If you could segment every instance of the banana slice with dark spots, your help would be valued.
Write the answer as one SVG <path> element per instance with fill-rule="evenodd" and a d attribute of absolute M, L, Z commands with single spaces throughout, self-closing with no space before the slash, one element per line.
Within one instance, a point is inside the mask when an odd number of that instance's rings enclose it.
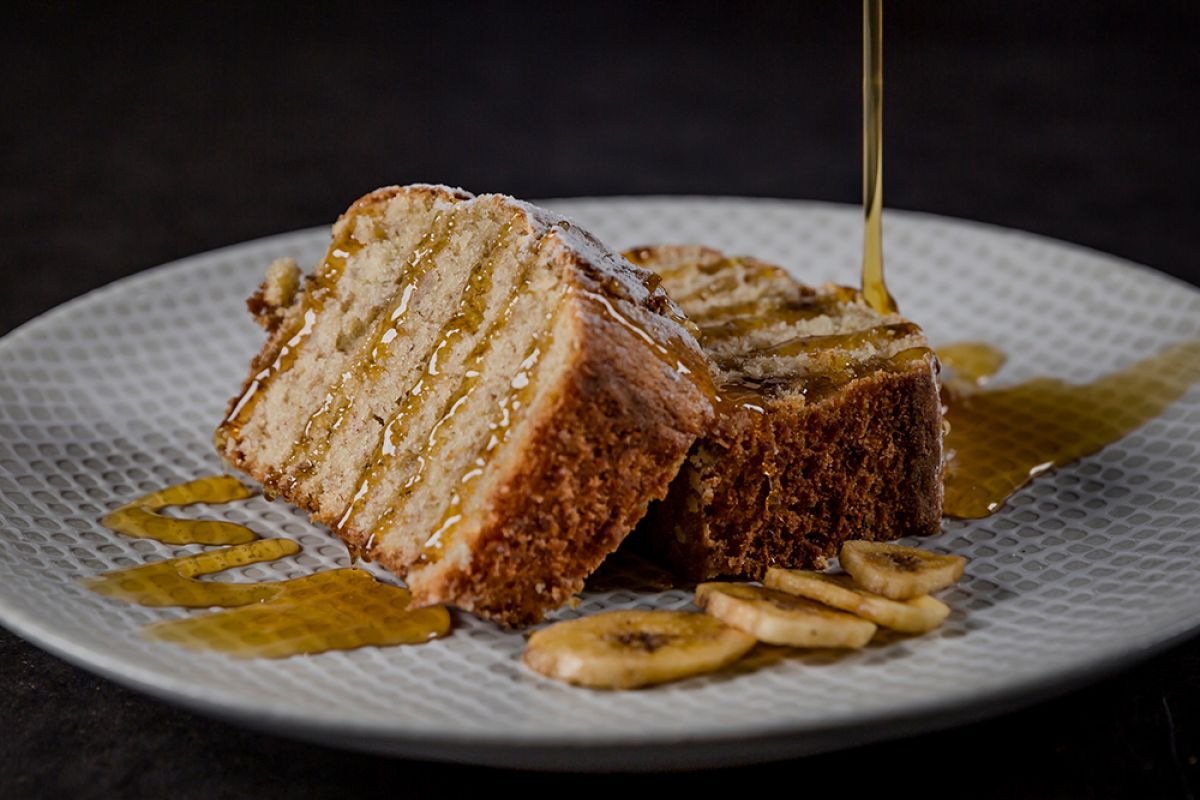
<path fill-rule="evenodd" d="M 872 622 L 787 593 L 748 584 L 713 582 L 700 584 L 697 588 L 695 602 L 707 613 L 734 627 L 747 632 L 763 642 L 798 647 L 820 647 L 861 648 L 870 640 L 877 628 Z"/>
<path fill-rule="evenodd" d="M 547 677 L 573 684 L 601 689 L 628 689 L 671 681 L 716 670 L 738 659 L 756 643 L 754 637 L 723 623 L 714 617 L 687 612 L 622 610 L 601 613 L 552 625 L 531 635 L 523 657 L 526 665 Z"/>
<path fill-rule="evenodd" d="M 849 575 L 834 575 L 810 571 L 769 568 L 763 582 L 765 586 L 815 601 L 853 614 L 883 627 L 909 634 L 921 634 L 937 628 L 950 613 L 949 607 L 935 598 L 924 595 L 904 601 L 893 600 L 857 587 Z"/>
<path fill-rule="evenodd" d="M 966 561 L 962 556 L 943 555 L 891 543 L 851 540 L 842 544 L 840 558 L 842 568 L 852 576 L 855 582 L 864 589 L 894 600 L 907 600 L 945 588 L 956 582 L 962 575 Z"/>

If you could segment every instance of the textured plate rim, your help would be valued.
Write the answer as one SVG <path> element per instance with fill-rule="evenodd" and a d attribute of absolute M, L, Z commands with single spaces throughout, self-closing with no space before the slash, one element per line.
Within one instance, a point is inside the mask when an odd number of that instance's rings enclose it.
<path fill-rule="evenodd" d="M 703 731 L 693 736 L 635 735 L 573 740 L 562 736 L 547 738 L 490 731 L 461 736 L 432 733 L 413 727 L 400 728 L 388 723 L 356 724 L 276 711 L 248 710 L 191 690 L 186 682 L 175 683 L 153 670 L 122 665 L 110 656 L 88 647 L 81 647 L 7 614 L 13 610 L 0 598 L 0 620 L 5 628 L 69 663 L 167 703 L 253 729 L 328 746 L 387 755 L 551 771 L 583 768 L 607 771 L 718 767 L 762 762 L 870 744 L 907 735 L 932 732 L 1013 712 L 1077 689 L 1139 663 L 1191 637 L 1200 626 L 1200 611 L 1177 616 L 1175 624 L 1188 620 L 1189 624 L 1170 636 L 1154 639 L 1096 660 L 1068 665 L 1001 688 L 914 706 L 888 714 L 862 713 L 828 725 L 767 724 Z"/>
<path fill-rule="evenodd" d="M 442 734 L 403 724 L 404 720 L 357 723 L 272 709 L 244 709 L 149 668 L 131 665 L 90 646 L 76 644 L 37 624 L 0 593 L 0 625 L 68 662 L 133 689 L 192 710 L 255 728 L 331 745 L 385 753 L 488 764 L 554 769 L 582 766 L 593 768 L 648 768 L 658 766 L 709 766 L 767 760 L 869 743 L 909 733 L 935 730 L 1015 710 L 1136 664 L 1192 636 L 1200 625 L 1200 605 L 1157 626 L 1171 633 L 1150 635 L 1093 659 L 1066 664 L 1017 682 L 970 692 L 885 713 L 866 712 L 842 717 L 830 724 L 781 722 L 702 730 L 693 735 L 673 736 L 656 733 L 568 737 L 479 731 L 468 734 Z M 324 225 L 261 237 L 187 256 L 123 277 L 50 309 L 0 337 L 0 355 L 78 306 L 127 289 L 131 285 L 226 254 L 325 233 Z M 1108 268 L 1136 271 L 1141 277 L 1197 292 L 1191 284 L 1142 264 L 1100 251 L 1027 231 L 932 213 L 888 208 L 892 218 L 906 218 L 1005 235 L 1014 235 L 1054 248 L 1066 248 L 1092 257 Z M 553 208 L 555 204 L 732 203 L 772 205 L 797 210 L 848 210 L 856 207 L 845 204 L 780 198 L 694 195 L 618 195 L 552 198 L 536 202 Z M 763 747 L 761 753 L 746 752 L 749 747 Z"/>

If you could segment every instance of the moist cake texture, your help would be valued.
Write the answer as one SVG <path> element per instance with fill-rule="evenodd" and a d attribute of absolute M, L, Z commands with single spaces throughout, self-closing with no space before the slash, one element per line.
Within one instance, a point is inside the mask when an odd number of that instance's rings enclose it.
<path fill-rule="evenodd" d="M 919 327 L 897 315 L 881 315 L 870 309 L 857 290 L 831 285 L 814 288 L 799 284 L 779 267 L 752 258 L 733 258 L 700 246 L 641 247 L 625 253 L 630 260 L 661 275 L 663 285 L 698 327 L 719 394 L 717 421 L 694 446 L 667 496 L 643 526 L 650 547 L 684 577 L 699 581 L 728 575 L 760 579 L 768 567 L 822 568 L 845 539 L 885 540 L 939 532 L 942 501 L 942 411 L 938 392 L 937 361 Z"/>
<path fill-rule="evenodd" d="M 713 419 L 711 378 L 702 351 L 655 276 L 629 264 L 577 226 L 554 214 L 502 195 L 478 196 L 438 185 L 382 188 L 360 199 L 336 222 L 326 258 L 301 283 L 295 263 L 277 261 L 248 305 L 270 336 L 214 439 L 225 460 L 333 529 L 355 551 L 404 577 L 417 604 L 447 603 L 508 624 L 530 623 L 566 600 L 631 530 L 653 499 L 662 498 L 693 442 Z"/>

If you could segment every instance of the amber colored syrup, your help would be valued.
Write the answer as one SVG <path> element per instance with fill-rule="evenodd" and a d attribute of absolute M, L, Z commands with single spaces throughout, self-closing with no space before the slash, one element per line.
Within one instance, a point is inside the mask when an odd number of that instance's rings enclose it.
<path fill-rule="evenodd" d="M 535 392 L 535 369 L 552 344 L 553 321 L 548 319 L 547 324 L 530 345 L 516 375 L 510 382 L 508 390 L 498 401 L 488 424 L 489 433 L 465 471 L 456 482 L 455 487 L 439 521 L 424 544 L 420 559 L 420 563 L 432 563 L 439 560 L 453 541 L 464 520 L 464 504 L 473 494 L 486 469 L 487 464 L 498 449 L 508 441 L 518 419 L 531 403 Z"/>
<path fill-rule="evenodd" d="M 970 383 L 978 384 L 1003 362 L 994 349 L 984 345 L 951 346 L 938 352 L 947 352 L 946 364 L 965 364 L 963 380 L 948 381 L 943 394 L 949 431 L 946 437 L 945 515 L 960 518 L 982 518 L 998 510 L 1010 496 L 1037 475 L 1099 451 L 1157 417 L 1200 380 L 1200 340 L 1179 343 L 1130 366 L 1084 385 L 1074 385 L 1054 378 L 1036 378 L 1016 385 L 994 388 L 971 388 Z"/>
<path fill-rule="evenodd" d="M 440 354 L 466 337 L 478 333 L 484 322 L 487 296 L 491 289 L 495 263 L 510 240 L 514 220 L 502 231 L 466 285 L 456 313 L 444 324 L 432 348 L 426 355 L 424 372 L 399 408 L 385 423 L 370 461 L 356 482 L 358 487 L 335 527 L 340 533 L 356 529 L 356 520 L 385 473 L 396 468 L 402 446 L 410 434 L 411 422 L 439 383 L 456 380 L 457 386 L 440 410 L 439 418 L 431 430 L 422 449 L 415 457 L 415 469 L 403 485 L 406 492 L 422 480 L 427 466 L 438 458 L 448 440 L 443 434 L 445 428 L 472 395 L 481 381 L 487 359 L 500 331 L 510 320 L 522 293 L 528 290 L 528 282 L 537 260 L 537 252 L 531 253 L 520 266 L 520 274 L 508 294 L 498 316 L 487 326 L 468 355 L 463 371 L 448 372 L 437 365 Z M 374 548 L 394 522 L 398 507 L 391 505 L 384 509 L 374 524 L 371 533 L 356 554 L 370 560 Z M 493 426 L 509 421 L 510 408 L 500 400 L 499 422 L 493 421 Z M 528 364 L 531 355 L 535 364 L 540 355 L 540 351 L 528 355 L 522 365 L 526 379 L 533 364 Z M 450 506 L 461 503 L 460 493 L 452 496 Z"/>
<path fill-rule="evenodd" d="M 145 636 L 197 650 L 215 650 L 239 657 L 277 658 L 364 647 L 423 643 L 446 635 L 450 628 L 450 615 L 444 606 L 408 609 L 411 594 L 405 589 L 378 582 L 372 575 L 360 569 L 337 569 L 274 584 L 259 584 L 263 587 L 278 586 L 278 593 L 270 600 L 226 611 L 151 624 L 145 630 Z"/>
<path fill-rule="evenodd" d="M 1003 351 L 989 344 L 981 342 L 965 342 L 946 345 L 937 349 L 937 355 L 941 365 L 951 373 L 944 377 L 956 385 L 964 383 L 970 386 L 980 386 L 999 371 L 1008 358 Z"/>
<path fill-rule="evenodd" d="M 914 323 L 903 322 L 887 325 L 882 325 L 845 333 L 821 335 L 798 336 L 775 344 L 747 351 L 738 357 L 789 357 L 807 354 L 827 352 L 835 349 L 850 350 L 870 344 L 880 348 L 897 339 L 912 336 L 921 331 Z"/>
<path fill-rule="evenodd" d="M 214 650 L 238 657 L 282 657 L 361 647 L 420 643 L 447 634 L 451 619 L 444 606 L 410 609 L 411 594 L 405 589 L 381 583 L 361 569 L 336 569 L 290 580 L 247 583 L 204 581 L 199 578 L 249 564 L 274 561 L 300 552 L 301 546 L 290 539 L 259 539 L 253 531 L 235 523 L 167 517 L 157 513 L 167 507 L 226 502 L 249 497 L 253 492 L 230 476 L 206 477 L 151 493 L 107 515 L 102 523 L 118 533 L 175 544 L 238 544 L 108 573 L 85 580 L 84 585 L 102 595 L 149 607 L 224 608 L 228 610 L 152 624 L 143 630 L 143 635 L 194 649 Z"/>
<path fill-rule="evenodd" d="M 842 363 L 834 365 L 822 372 L 802 375 L 786 374 L 774 375 L 768 379 L 759 381 L 747 377 L 721 386 L 720 391 L 724 411 L 739 407 L 761 412 L 764 405 L 778 388 L 787 388 L 789 393 L 803 396 L 807 404 L 817 403 L 833 395 L 855 380 L 879 372 L 905 372 L 918 362 L 923 362 L 932 366 L 932 351 L 925 347 L 911 347 L 890 356 L 878 356 L 860 361 L 847 356 Z"/>
<path fill-rule="evenodd" d="M 675 298 L 678 303 L 687 305 L 688 301 L 716 296 L 735 290 L 744 283 L 750 283 L 767 278 L 786 276 L 786 272 L 780 267 L 763 262 L 753 261 L 746 263 L 743 259 L 735 258 L 724 259 L 710 264 L 686 265 L 664 271 L 661 276 L 665 279 L 669 279 L 681 273 L 694 271 L 704 275 L 716 275 L 716 279 L 705 284 L 687 293 L 677 295 Z M 742 273 L 730 272 L 726 275 L 719 274 L 733 266 L 743 266 Z"/>
<path fill-rule="evenodd" d="M 864 0 L 863 123 L 863 197 L 865 222 L 862 273 L 863 295 L 870 306 L 879 313 L 896 313 L 898 308 L 885 283 L 882 244 L 882 119 L 883 97 L 882 54 L 882 0 Z"/>
<path fill-rule="evenodd" d="M 408 321 L 408 313 L 413 295 L 420 281 L 436 264 L 436 258 L 450 243 L 456 223 L 455 217 L 443 220 L 443 215 L 438 215 L 427 233 L 416 245 L 401 270 L 395 297 L 391 301 L 389 311 L 375 320 L 371 330 L 364 339 L 371 345 L 356 356 L 351 366 L 342 373 L 327 393 L 320 407 L 310 416 L 281 468 L 285 474 L 296 464 L 303 464 L 305 470 L 312 471 L 325 456 L 335 434 L 348 416 L 357 397 L 353 389 L 364 376 L 368 379 L 377 378 L 387 362 L 393 343 L 404 335 Z"/>
<path fill-rule="evenodd" d="M 249 564 L 274 561 L 300 552 L 301 547 L 291 539 L 259 539 L 243 544 L 157 562 L 104 574 L 84 581 L 86 586 L 99 594 L 143 606 L 160 607 L 210 608 L 214 607 L 231 608 L 273 599 L 280 593 L 281 583 L 233 583 L 196 580 L 198 578 Z"/>
<path fill-rule="evenodd" d="M 168 517 L 158 513 L 165 508 L 186 506 L 200 503 L 219 504 L 247 498 L 254 492 L 232 476 L 211 476 L 169 487 L 146 495 L 115 510 L 103 518 L 102 524 L 113 531 L 135 538 L 151 538 L 167 544 L 233 545 L 252 541 L 258 537 L 252 530 L 240 524 L 215 520 L 193 520 Z"/>
<path fill-rule="evenodd" d="M 768 297 L 722 306 L 712 307 L 693 317 L 700 330 L 702 343 L 711 343 L 727 338 L 738 337 L 780 324 L 790 324 L 834 313 L 838 307 L 854 301 L 861 295 L 858 290 L 845 287 L 837 287 L 834 291 L 809 297 L 791 298 Z"/>
<path fill-rule="evenodd" d="M 766 263 L 736 258 L 724 258 L 708 263 L 689 262 L 662 271 L 661 275 L 667 280 L 695 274 L 716 278 L 693 290 L 687 297 L 718 296 L 743 284 L 783 276 L 790 291 L 764 293 L 751 300 L 711 306 L 692 316 L 702 342 L 707 348 L 724 339 L 834 313 L 840 307 L 864 299 L 859 289 L 837 286 L 817 294 L 796 296 L 795 285 L 781 268 Z M 744 376 L 726 380 L 709 392 L 719 413 L 753 412 L 765 414 L 765 406 L 778 389 L 796 389 L 812 403 L 870 371 L 904 369 L 915 359 L 930 360 L 931 352 L 925 348 L 912 348 L 890 358 L 880 357 L 861 363 L 845 362 L 813 375 L 777 375 L 762 380 Z M 716 359 L 723 369 L 734 371 L 746 356 L 787 357 L 815 352 L 828 353 L 837 348 L 852 349 L 871 342 L 878 347 L 920 331 L 913 323 L 899 322 L 841 334 L 796 337 L 741 353 L 727 361 Z M 623 253 L 631 262 L 646 265 L 650 251 L 636 248 Z M 750 267 L 739 274 L 722 274 L 737 266 Z M 704 375 L 702 364 L 693 372 Z M 659 346 L 660 357 L 668 352 Z"/>

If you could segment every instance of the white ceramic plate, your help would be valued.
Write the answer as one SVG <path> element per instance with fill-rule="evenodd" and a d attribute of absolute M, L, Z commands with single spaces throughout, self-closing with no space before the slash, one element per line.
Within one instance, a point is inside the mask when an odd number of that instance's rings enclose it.
<path fill-rule="evenodd" d="M 327 230 L 309 230 L 230 247 L 152 270 L 72 301 L 0 340 L 0 623 L 80 666 L 172 702 L 280 734 L 387 753 L 515 766 L 637 768 L 737 763 L 812 752 L 937 727 L 1015 707 L 1142 656 L 1192 631 L 1200 620 L 1200 385 L 1157 420 L 1099 454 L 1039 479 L 989 520 L 947 524 L 945 534 L 927 544 L 971 557 L 967 578 L 946 597 L 955 612 L 939 632 L 838 658 L 811 655 L 637 692 L 607 693 L 571 688 L 532 675 L 518 663 L 524 637 L 464 616 L 451 637 L 421 646 L 358 650 L 276 661 L 239 661 L 139 639 L 142 624 L 190 612 L 147 609 L 100 597 L 79 586 L 79 578 L 195 550 L 124 538 L 99 526 L 102 513 L 146 491 L 223 469 L 210 444 L 211 432 L 262 340 L 242 306 L 270 259 L 287 254 L 315 264 L 327 240 Z M 1161 275 L 1100 254 L 1021 233 L 923 215 L 887 213 L 888 276 L 906 312 L 925 326 L 934 343 L 986 339 L 1012 355 L 999 381 L 1053 374 L 1084 382 L 1176 342 L 1200 336 L 1200 292 Z M 780 262 L 809 281 L 855 281 L 861 235 L 858 209 L 802 202 L 732 199 L 613 198 L 548 201 L 615 246 L 695 241 Z M 248 524 L 265 534 L 294 537 L 305 549 L 298 558 L 246 568 L 225 579 L 283 578 L 347 563 L 343 546 L 292 508 L 258 499 L 199 511 Z M 617 607 L 680 608 L 690 604 L 687 592 L 648 590 L 632 573 L 624 586 L 590 593 L 566 617 Z"/>

